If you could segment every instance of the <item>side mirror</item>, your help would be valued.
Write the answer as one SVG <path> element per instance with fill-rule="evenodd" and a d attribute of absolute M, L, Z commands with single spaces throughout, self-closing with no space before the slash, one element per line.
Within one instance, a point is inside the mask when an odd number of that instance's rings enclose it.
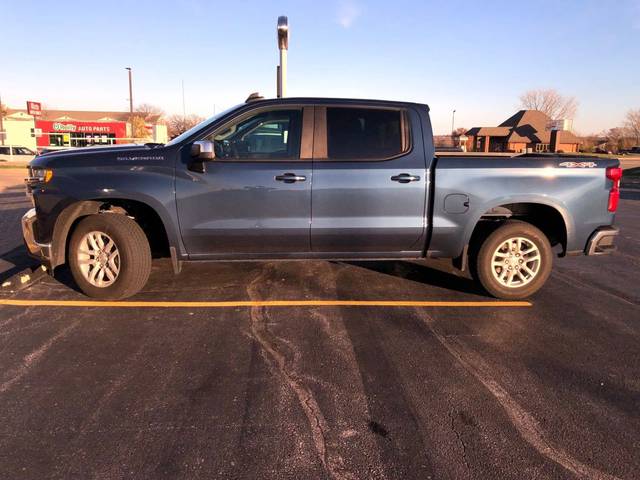
<path fill-rule="evenodd" d="M 214 143 L 210 141 L 204 140 L 193 142 L 191 149 L 191 156 L 198 159 L 203 160 L 211 160 L 215 159 L 215 152 Z"/>

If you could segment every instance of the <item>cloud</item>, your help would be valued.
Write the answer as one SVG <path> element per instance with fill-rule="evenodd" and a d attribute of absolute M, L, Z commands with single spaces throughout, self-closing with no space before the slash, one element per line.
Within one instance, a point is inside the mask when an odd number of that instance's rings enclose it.
<path fill-rule="evenodd" d="M 337 21 L 343 28 L 347 29 L 351 27 L 357 18 L 361 15 L 362 11 L 358 5 L 352 1 L 348 0 L 344 0 L 338 5 Z"/>

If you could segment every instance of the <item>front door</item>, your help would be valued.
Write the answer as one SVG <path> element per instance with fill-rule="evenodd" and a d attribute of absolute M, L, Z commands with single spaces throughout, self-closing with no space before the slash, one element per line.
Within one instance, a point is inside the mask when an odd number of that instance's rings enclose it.
<path fill-rule="evenodd" d="M 205 173 L 192 172 L 181 164 L 176 176 L 176 195 L 181 232 L 187 251 L 192 258 L 252 257 L 257 258 L 294 253 L 307 253 L 310 249 L 311 159 L 301 156 L 301 143 L 304 108 L 285 107 L 277 109 L 258 109 L 226 124 L 205 139 L 215 142 L 216 159 L 205 162 Z M 181 155 L 189 155 L 188 144 Z"/>
<path fill-rule="evenodd" d="M 316 139 L 314 143 L 311 246 L 313 252 L 342 256 L 353 254 L 375 257 L 400 256 L 418 256 L 424 246 L 427 173 L 418 114 L 410 109 L 333 106 L 322 107 L 316 106 Z"/>

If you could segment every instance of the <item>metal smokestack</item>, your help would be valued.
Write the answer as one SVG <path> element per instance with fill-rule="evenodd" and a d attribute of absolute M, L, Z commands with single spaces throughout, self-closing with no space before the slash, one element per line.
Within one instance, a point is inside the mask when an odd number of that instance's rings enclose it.
<path fill-rule="evenodd" d="M 286 96 L 287 84 L 287 55 L 289 39 L 289 33 L 288 20 L 287 16 L 279 16 L 277 24 L 277 36 L 279 52 L 279 58 L 280 62 L 277 71 L 277 97 L 281 98 Z"/>

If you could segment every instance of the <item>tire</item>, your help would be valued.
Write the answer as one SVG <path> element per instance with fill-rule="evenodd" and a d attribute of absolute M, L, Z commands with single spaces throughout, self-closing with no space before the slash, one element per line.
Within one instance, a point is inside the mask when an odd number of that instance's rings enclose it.
<path fill-rule="evenodd" d="M 528 298 L 540 289 L 546 282 L 551 272 L 553 260 L 553 254 L 550 243 L 544 233 L 534 226 L 528 223 L 520 221 L 509 221 L 488 235 L 481 245 L 475 258 L 474 266 L 475 276 L 482 286 L 490 295 L 501 299 L 512 300 Z"/>
<path fill-rule="evenodd" d="M 79 288 L 89 297 L 107 300 L 118 300 L 132 296 L 142 289 L 148 280 L 151 268 L 151 255 L 149 243 L 144 232 L 136 222 L 125 215 L 114 213 L 104 213 L 87 216 L 80 221 L 72 234 L 67 257 L 72 275 Z"/>

